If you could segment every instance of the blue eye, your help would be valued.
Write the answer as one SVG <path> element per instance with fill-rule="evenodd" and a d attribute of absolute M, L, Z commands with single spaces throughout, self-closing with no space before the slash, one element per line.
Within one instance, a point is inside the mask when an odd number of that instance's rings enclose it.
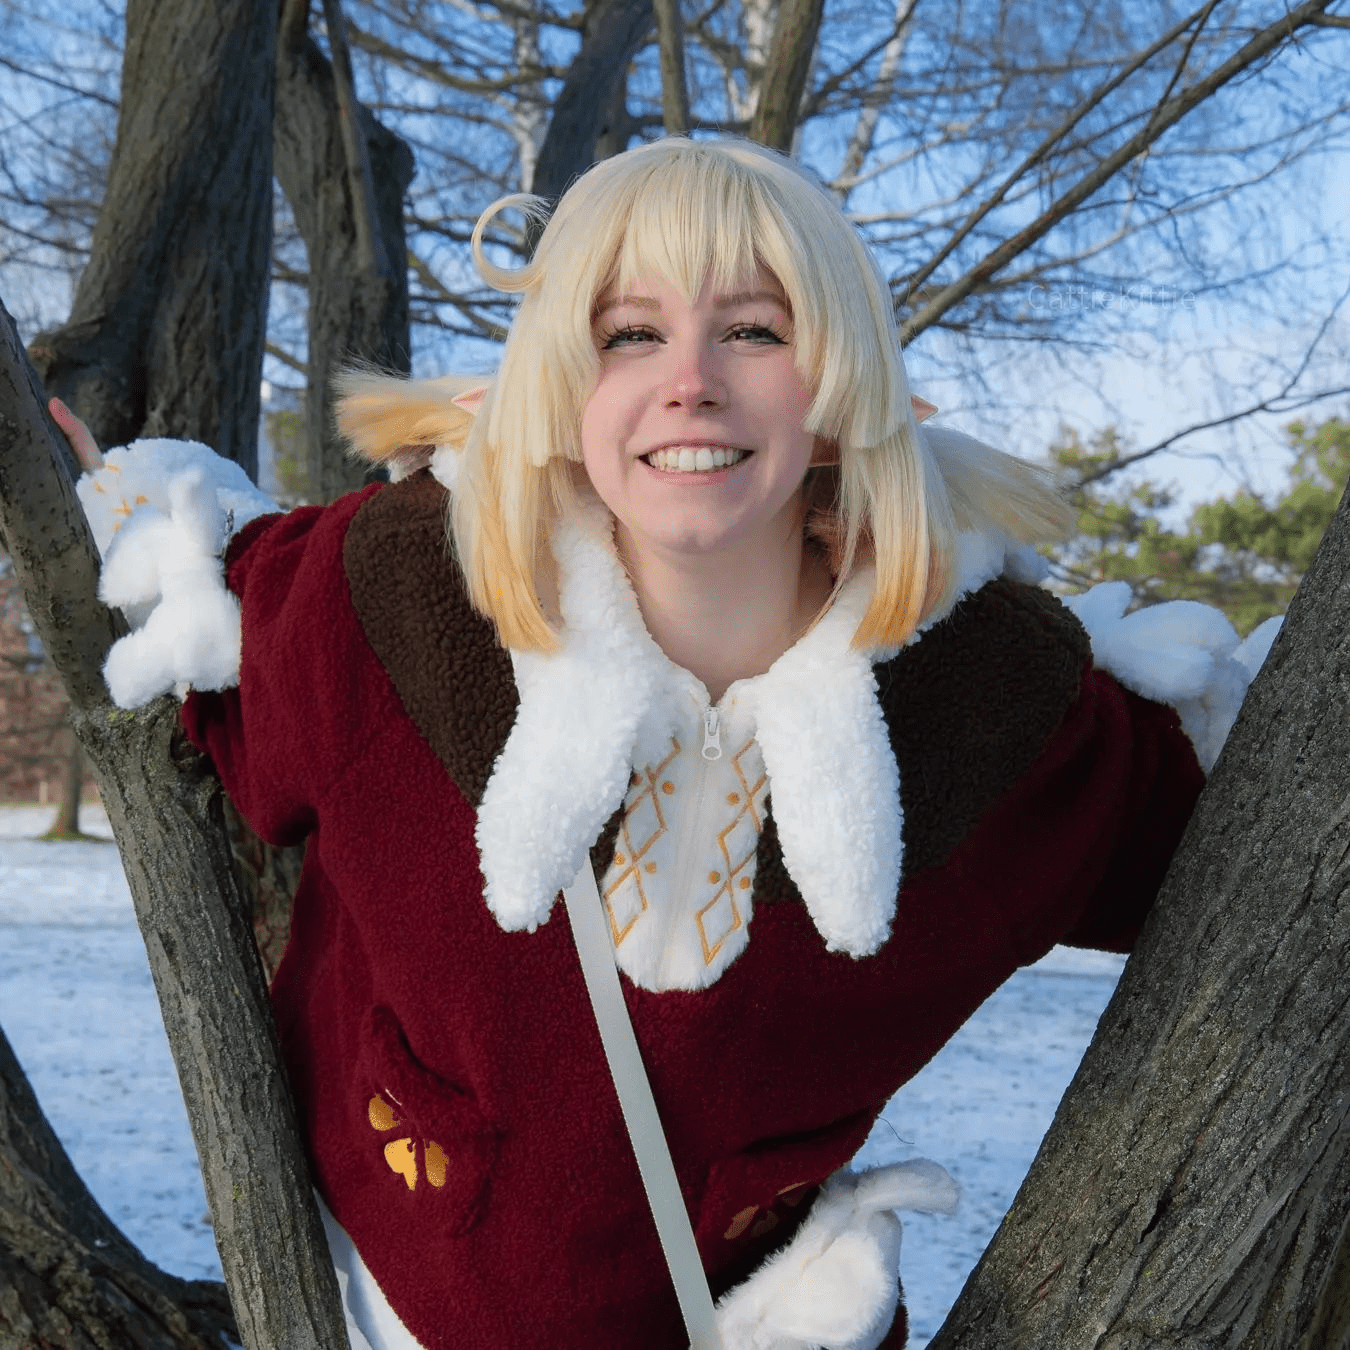
<path fill-rule="evenodd" d="M 735 325 L 727 334 L 727 339 L 766 345 L 784 345 L 788 340 L 787 336 L 777 331 L 769 325 L 753 323 Z"/>
<path fill-rule="evenodd" d="M 630 325 L 626 325 L 610 332 L 602 332 L 599 336 L 600 350 L 607 350 L 659 340 L 659 336 L 653 329 Z"/>

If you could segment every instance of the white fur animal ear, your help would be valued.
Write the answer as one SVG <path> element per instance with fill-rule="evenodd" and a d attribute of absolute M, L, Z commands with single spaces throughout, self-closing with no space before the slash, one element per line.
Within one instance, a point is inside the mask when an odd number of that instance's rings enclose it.
<path fill-rule="evenodd" d="M 959 1186 L 943 1168 L 928 1160 L 917 1159 L 860 1173 L 843 1170 L 828 1179 L 801 1228 L 789 1243 L 742 1284 L 728 1292 L 717 1304 L 717 1323 L 724 1345 L 739 1350 L 875 1350 L 891 1327 L 898 1305 L 901 1226 L 894 1209 L 952 1213 L 959 1199 Z"/>
<path fill-rule="evenodd" d="M 1095 664 L 1137 694 L 1175 707 L 1205 773 L 1212 768 L 1233 725 L 1249 685 L 1268 652 L 1282 620 L 1268 620 L 1242 642 L 1223 612 L 1196 601 L 1171 601 L 1126 613 L 1132 594 L 1126 581 L 1103 583 L 1063 602 L 1079 618 L 1091 641 Z"/>
<path fill-rule="evenodd" d="M 225 586 L 223 554 L 231 534 L 251 520 L 278 508 L 252 485 L 239 466 L 192 442 L 146 441 L 110 451 L 103 466 L 80 480 L 77 490 L 105 560 L 99 594 L 105 602 L 123 609 L 135 630 L 112 646 L 103 671 L 115 704 L 127 708 L 139 706 L 165 692 L 224 688 L 237 683 L 241 640 L 239 605 Z"/>

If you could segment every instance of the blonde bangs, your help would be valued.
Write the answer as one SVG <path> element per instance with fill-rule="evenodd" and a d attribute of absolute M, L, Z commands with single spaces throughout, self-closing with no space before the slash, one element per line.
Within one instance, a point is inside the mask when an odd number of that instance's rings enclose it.
<path fill-rule="evenodd" d="M 721 294 L 746 281 L 760 264 L 755 243 L 773 226 L 755 206 L 753 189 L 733 162 L 692 155 L 654 166 L 650 184 L 633 184 L 632 199 L 606 284 L 614 286 L 620 294 L 629 293 L 647 279 L 669 283 L 691 304 L 706 282 Z"/>

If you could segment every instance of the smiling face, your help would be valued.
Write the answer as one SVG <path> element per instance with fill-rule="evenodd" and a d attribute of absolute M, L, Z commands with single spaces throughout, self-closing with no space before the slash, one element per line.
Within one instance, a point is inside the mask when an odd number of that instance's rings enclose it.
<path fill-rule="evenodd" d="M 621 552 L 648 551 L 666 558 L 724 556 L 780 549 L 801 531 L 800 490 L 817 442 L 802 426 L 811 398 L 795 366 L 791 312 L 776 279 L 762 269 L 724 294 L 707 282 L 691 304 L 673 283 L 643 279 L 621 296 L 612 290 L 601 294 L 593 326 L 601 373 L 581 415 L 581 450 L 586 471 L 598 495 L 617 519 Z"/>

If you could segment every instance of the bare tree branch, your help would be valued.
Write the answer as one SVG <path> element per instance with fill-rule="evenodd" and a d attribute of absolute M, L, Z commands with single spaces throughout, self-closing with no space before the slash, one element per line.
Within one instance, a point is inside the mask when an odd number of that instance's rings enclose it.
<path fill-rule="evenodd" d="M 1223 416 L 1192 424 L 1142 450 L 1118 457 L 1078 478 L 1072 486 L 1079 488 L 1101 481 L 1174 445 L 1192 434 L 1237 422 L 1261 412 L 1285 414 L 1350 392 L 1350 384 L 1320 390 L 1296 397 L 1292 393 L 1307 371 L 1318 346 L 1330 329 L 1350 293 L 1348 287 L 1323 319 L 1312 339 L 1307 345 L 1297 367 L 1277 392 Z"/>
<path fill-rule="evenodd" d="M 41 72 L 35 71 L 0 53 L 0 65 L 22 76 L 63 92 L 71 94 L 83 99 L 88 99 L 114 110 L 117 106 L 117 101 L 97 91 L 77 86 Z"/>
<path fill-rule="evenodd" d="M 268 340 L 264 348 L 267 354 L 296 372 L 307 377 L 309 368 L 307 364 L 299 359 L 276 343 Z"/>
<path fill-rule="evenodd" d="M 1275 23 L 1264 28 L 1210 74 L 1160 105 L 1145 127 L 1121 145 L 1049 206 L 1035 221 L 1006 240 L 960 278 L 949 285 L 900 326 L 902 342 L 909 343 L 1009 262 L 1063 221 L 1121 169 L 1209 96 L 1271 53 L 1335 0 L 1307 0 Z M 931 275 L 933 268 L 927 265 L 919 271 L 921 276 Z"/>
<path fill-rule="evenodd" d="M 554 198 L 593 161 L 603 132 L 611 120 L 626 84 L 628 65 L 649 34 L 653 21 L 652 0 L 588 0 L 581 47 L 570 66 L 540 150 L 533 189 L 540 196 Z"/>
<path fill-rule="evenodd" d="M 904 305 L 983 220 L 998 206 L 1003 203 L 1011 189 L 1035 167 L 1044 161 L 1055 147 L 1098 106 L 1133 75 L 1187 30 L 1204 22 L 1220 0 L 1207 0 L 1206 4 L 1175 25 L 1137 55 L 1083 101 L 1076 104 L 1068 116 L 1018 164 L 953 234 L 949 241 L 906 281 L 897 298 L 897 305 Z"/>
<path fill-rule="evenodd" d="M 897 0 L 894 33 L 886 40 L 875 82 L 875 97 L 859 109 L 856 123 L 838 171 L 831 182 L 840 199 L 846 198 L 849 188 L 856 185 L 863 165 L 871 153 L 882 104 L 889 98 L 894 77 L 904 51 L 910 21 L 919 0 Z"/>
<path fill-rule="evenodd" d="M 664 129 L 668 135 L 681 135 L 688 131 L 690 123 L 689 103 L 685 66 L 683 21 L 678 0 L 652 0 L 658 33 Z"/>

